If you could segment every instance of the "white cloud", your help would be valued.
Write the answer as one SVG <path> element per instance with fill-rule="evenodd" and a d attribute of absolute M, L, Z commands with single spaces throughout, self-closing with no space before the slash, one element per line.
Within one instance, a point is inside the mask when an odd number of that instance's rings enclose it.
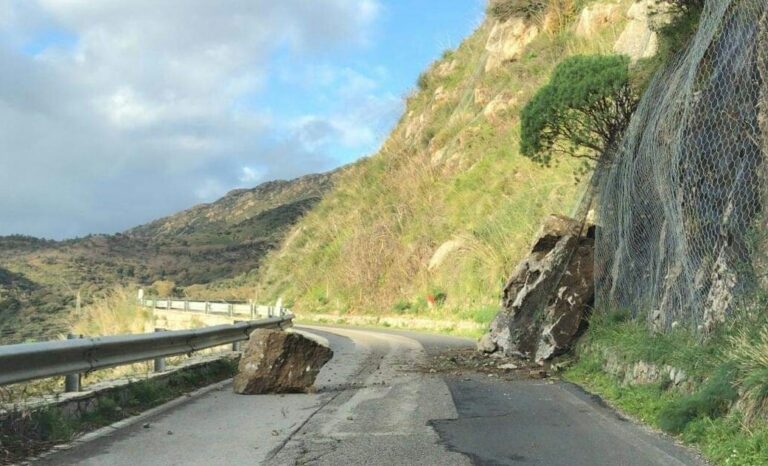
<path fill-rule="evenodd" d="M 242 183 L 248 184 L 252 184 L 255 182 L 263 180 L 264 176 L 262 171 L 248 166 L 244 166 L 241 170 L 241 174 L 238 180 Z"/>
<path fill-rule="evenodd" d="M 268 81 L 278 70 L 271 68 L 270 57 L 277 51 L 310 56 L 316 52 L 364 46 L 381 7 L 373 0 L 230 0 L 213 2 L 209 0 L 0 0 L 0 137 L 0 234 L 21 232 L 54 237 L 119 230 L 221 194 L 237 185 L 331 168 L 338 162 L 322 151 L 337 140 L 349 147 L 369 147 L 379 136 L 371 119 L 339 107 L 302 125 L 278 121 L 270 113 L 246 105 L 249 96 L 264 90 Z M 346 83 L 342 102 L 363 95 L 372 108 L 386 108 L 392 102 L 377 89 L 374 77 L 322 64 L 325 86 Z M 25 44 L 37 40 L 51 42 L 32 53 L 24 49 Z M 64 44 L 49 32 L 73 38 Z"/>

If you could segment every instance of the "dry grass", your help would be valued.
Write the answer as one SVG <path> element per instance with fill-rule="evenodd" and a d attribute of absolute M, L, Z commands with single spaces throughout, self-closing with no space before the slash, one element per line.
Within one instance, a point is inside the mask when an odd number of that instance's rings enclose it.
<path fill-rule="evenodd" d="M 100 336 L 149 332 L 152 326 L 152 314 L 150 310 L 139 307 L 136 303 L 135 290 L 122 287 L 117 287 L 108 292 L 104 296 L 82 310 L 80 315 L 75 315 L 72 327 L 73 333 L 89 336 Z"/>
<path fill-rule="evenodd" d="M 736 384 L 741 394 L 740 408 L 749 422 L 768 414 L 768 327 L 757 330 L 742 329 L 729 339 L 730 347 L 727 353 L 728 359 L 733 362 L 738 370 Z"/>

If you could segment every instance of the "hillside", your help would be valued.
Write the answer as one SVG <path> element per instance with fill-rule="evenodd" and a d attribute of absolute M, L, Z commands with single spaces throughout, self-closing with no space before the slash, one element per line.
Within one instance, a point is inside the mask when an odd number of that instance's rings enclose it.
<path fill-rule="evenodd" d="M 289 181 L 272 181 L 253 188 L 233 191 L 218 201 L 198 206 L 116 235 L 92 235 L 82 238 L 57 242 L 16 235 L 0 238 L 0 263 L 3 283 L 0 328 L 9 338 L 22 339 L 58 335 L 67 331 L 66 317 L 74 305 L 75 297 L 79 290 L 85 305 L 115 285 L 141 285 L 146 287 L 159 280 L 181 286 L 207 282 L 234 276 L 257 268 L 265 254 L 279 243 L 286 231 L 330 189 L 338 172 L 311 175 Z"/>
<path fill-rule="evenodd" d="M 574 177 L 580 166 L 568 159 L 553 167 L 542 167 L 519 155 L 519 111 L 563 58 L 576 54 L 624 52 L 620 41 L 631 1 L 583 8 L 573 1 L 535 3 L 500 1 L 491 3 L 487 19 L 456 50 L 448 50 L 420 76 L 416 88 L 408 98 L 405 113 L 378 153 L 357 163 L 341 176 L 336 188 L 298 224 L 279 249 L 270 254 L 259 275 L 233 282 L 231 288 L 244 296 L 255 288 L 259 296 L 274 299 L 281 295 L 299 311 L 351 314 L 418 314 L 487 322 L 496 312 L 501 285 L 520 258 L 544 215 L 552 213 L 570 213 L 581 197 L 583 186 Z M 641 42 L 621 38 L 632 46 L 625 53 L 647 54 Z"/>

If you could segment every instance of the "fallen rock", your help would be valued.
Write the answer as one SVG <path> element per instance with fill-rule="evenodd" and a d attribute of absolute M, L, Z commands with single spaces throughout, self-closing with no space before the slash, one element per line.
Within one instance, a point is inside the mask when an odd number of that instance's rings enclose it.
<path fill-rule="evenodd" d="M 536 351 L 534 360 L 538 363 L 549 360 L 569 350 L 572 344 L 585 328 L 588 312 L 594 301 L 594 234 L 593 231 L 580 239 L 560 280 L 555 298 L 544 311 L 543 325 Z"/>
<path fill-rule="evenodd" d="M 492 323 L 488 334 L 484 336 L 478 346 L 481 351 L 492 352 L 483 348 L 497 348 L 508 356 L 522 357 L 540 362 L 550 359 L 568 350 L 583 329 L 594 299 L 593 263 L 594 245 L 594 228 L 587 228 L 583 235 L 581 223 L 566 217 L 553 215 L 547 218 L 537 236 L 530 253 L 517 267 L 504 287 L 501 310 Z"/>
<path fill-rule="evenodd" d="M 240 394 L 291 393 L 303 393 L 310 390 L 320 370 L 333 357 L 333 350 L 299 334 L 267 329 L 257 329 L 251 335 L 238 367 L 238 373 L 234 379 L 234 392 Z"/>
<path fill-rule="evenodd" d="M 485 353 L 493 353 L 497 351 L 498 347 L 496 343 L 493 339 L 491 334 L 489 333 L 482 336 L 480 340 L 478 341 L 477 346 L 478 351 Z"/>

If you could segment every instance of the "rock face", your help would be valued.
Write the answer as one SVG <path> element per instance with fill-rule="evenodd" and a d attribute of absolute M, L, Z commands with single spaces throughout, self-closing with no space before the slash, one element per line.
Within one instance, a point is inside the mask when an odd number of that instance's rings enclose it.
<path fill-rule="evenodd" d="M 643 58 L 653 57 L 658 52 L 658 30 L 663 26 L 671 22 L 674 14 L 670 3 L 657 0 L 639 0 L 630 7 L 626 14 L 628 22 L 614 46 L 614 53 L 629 55 L 633 62 Z"/>
<path fill-rule="evenodd" d="M 267 329 L 258 329 L 251 334 L 248 345 L 241 358 L 237 374 L 234 379 L 234 392 L 240 394 L 291 393 L 306 393 L 312 386 L 319 371 L 333 357 L 333 350 L 299 334 Z"/>
<path fill-rule="evenodd" d="M 627 12 L 628 22 L 624 30 L 617 41 L 614 47 L 614 52 L 627 55 L 634 61 L 643 58 L 653 57 L 656 53 L 658 48 L 658 37 L 656 32 L 651 29 L 650 20 L 650 9 L 652 0 L 642 0 L 633 4 Z"/>
<path fill-rule="evenodd" d="M 619 6 L 615 4 L 605 3 L 595 3 L 585 7 L 580 14 L 575 30 L 575 35 L 583 37 L 590 37 L 597 32 L 603 27 L 616 20 L 619 16 Z"/>
<path fill-rule="evenodd" d="M 550 216 L 545 221 L 535 241 L 530 254 L 516 268 L 503 290 L 502 309 L 491 324 L 490 332 L 481 341 L 480 350 L 486 352 L 502 350 L 505 354 L 531 358 L 540 363 L 568 350 L 581 331 L 594 298 L 593 264 L 594 258 L 594 228 L 589 228 L 586 235 L 580 235 L 581 224 L 575 220 L 560 216 Z"/>
<path fill-rule="evenodd" d="M 526 45 L 533 41 L 539 32 L 538 26 L 531 24 L 522 18 L 515 17 L 505 21 L 495 24 L 490 33 L 485 47 L 488 53 L 485 69 L 486 73 L 501 66 L 505 62 L 518 60 L 521 57 Z"/>

